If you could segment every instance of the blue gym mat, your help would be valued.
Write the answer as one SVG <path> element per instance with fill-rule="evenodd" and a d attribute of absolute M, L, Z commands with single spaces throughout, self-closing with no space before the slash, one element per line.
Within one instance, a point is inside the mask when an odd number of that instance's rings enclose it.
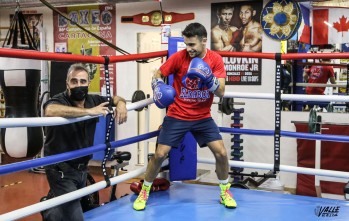
<path fill-rule="evenodd" d="M 138 195 L 129 195 L 85 213 L 85 221 L 107 221 L 111 220 L 140 221 L 173 221 L 177 220 L 182 221 L 202 221 L 251 221 L 255 220 L 262 221 L 275 221 L 273 220 L 288 221 L 302 220 L 307 221 L 318 220 L 331 221 L 349 221 L 349 201 L 337 200 L 277 193 L 253 190 L 230 188 L 238 205 L 237 209 L 227 209 L 219 203 L 219 187 L 206 185 L 192 184 L 186 184 L 178 182 L 173 182 L 169 190 L 160 192 L 151 193 L 145 211 L 135 211 L 132 207 L 133 202 Z"/>

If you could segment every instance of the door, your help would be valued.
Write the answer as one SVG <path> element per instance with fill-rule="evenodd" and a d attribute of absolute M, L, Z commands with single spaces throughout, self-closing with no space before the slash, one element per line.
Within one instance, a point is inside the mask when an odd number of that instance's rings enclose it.
<path fill-rule="evenodd" d="M 158 69 L 165 58 L 152 58 L 148 60 L 148 63 L 138 63 L 138 90 L 142 90 L 146 95 L 150 95 L 150 97 L 153 97 L 153 93 L 151 87 L 151 82 L 154 70 Z M 146 117 L 149 121 L 149 131 L 154 131 L 158 129 L 161 124 L 166 113 L 164 109 L 160 109 L 154 104 L 150 104 L 148 110 L 144 110 L 138 113 L 138 134 L 143 134 L 147 132 L 145 127 L 146 123 Z M 142 53 L 153 52 L 164 50 L 161 42 L 161 32 L 146 32 L 142 33 L 137 33 L 138 53 Z M 152 138 L 152 139 L 140 142 L 138 146 L 138 164 L 144 164 L 144 150 L 145 142 L 148 142 L 149 146 L 149 153 L 154 153 L 155 149 L 156 142 L 156 138 Z"/>

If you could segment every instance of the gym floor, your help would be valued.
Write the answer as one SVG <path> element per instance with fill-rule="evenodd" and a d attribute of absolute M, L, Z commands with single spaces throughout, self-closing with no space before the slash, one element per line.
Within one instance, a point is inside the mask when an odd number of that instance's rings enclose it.
<path fill-rule="evenodd" d="M 21 171 L 18 172 L 0 176 L 0 200 L 1 204 L 0 209 L 0 214 L 8 212 L 24 207 L 31 205 L 40 201 L 41 197 L 45 196 L 49 189 L 45 174 L 29 171 Z M 128 181 L 123 183 L 118 184 L 117 188 L 116 197 L 119 198 L 123 195 L 133 193 L 129 187 L 132 181 Z M 98 182 L 104 179 L 100 168 L 94 167 L 90 167 L 90 172 L 96 182 Z M 104 203 L 109 201 L 110 188 L 106 188 L 99 191 L 100 203 Z M 42 220 L 41 215 L 38 213 L 18 220 L 23 221 L 35 221 Z M 2 161 L 2 164 L 10 163 Z"/>

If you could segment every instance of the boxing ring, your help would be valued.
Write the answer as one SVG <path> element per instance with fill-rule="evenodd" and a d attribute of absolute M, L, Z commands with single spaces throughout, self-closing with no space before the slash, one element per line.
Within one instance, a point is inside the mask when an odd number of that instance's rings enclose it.
<path fill-rule="evenodd" d="M 319 220 L 327 218 L 331 220 L 347 220 L 349 212 L 349 204 L 343 201 L 324 199 L 319 199 L 312 197 L 296 196 L 292 195 L 251 190 L 230 188 L 239 206 L 235 209 L 228 209 L 219 204 L 217 197 L 217 187 L 213 186 L 193 184 L 174 183 L 170 188 L 170 191 L 151 193 L 148 201 L 146 210 L 139 212 L 131 209 L 130 206 L 136 198 L 136 195 L 127 196 L 94 210 L 88 211 L 85 215 L 85 220 L 94 221 L 119 217 L 137 221 L 146 220 L 157 220 L 161 221 L 174 220 L 220 220 L 225 221 L 238 220 L 245 221 L 258 220 L 262 221 L 279 220 L 289 221 L 300 220 Z M 325 208 L 327 206 L 339 208 L 338 216 L 334 217 L 335 213 L 328 212 L 321 214 L 316 212 L 321 208 Z"/>
<path fill-rule="evenodd" d="M 348 201 L 318 198 L 245 189 L 230 188 L 238 205 L 237 209 L 228 209 L 219 204 L 218 187 L 214 186 L 184 183 L 177 181 L 172 183 L 169 190 L 151 194 L 145 211 L 136 211 L 131 208 L 136 195 L 129 195 L 89 211 L 85 213 L 85 220 L 125 219 L 130 220 L 241 220 L 337 220 L 348 220 L 349 214 L 349 205 Z M 349 142 L 349 136 L 312 134 L 287 131 L 282 131 L 277 123 L 281 118 L 281 113 L 278 109 L 280 100 L 309 101 L 330 101 L 349 102 L 349 97 L 329 95 L 309 96 L 303 95 L 281 94 L 278 90 L 278 79 L 276 79 L 276 93 L 252 93 L 226 92 L 224 97 L 229 98 L 260 99 L 275 100 L 275 107 L 276 119 L 275 130 L 256 130 L 219 127 L 222 133 L 251 135 L 256 136 L 274 136 L 277 145 L 280 137 L 284 137 L 342 142 Z M 85 188 L 60 196 L 6 213 L 0 215 L 0 221 L 16 220 L 95 192 L 107 187 L 107 181 L 100 181 Z M 0 175 L 12 173 L 36 167 L 43 166 L 89 155 L 106 149 L 107 144 L 100 144 L 66 153 L 0 166 Z M 231 167 L 249 168 L 276 171 L 340 178 L 349 180 L 349 172 L 299 167 L 282 165 L 278 157 L 279 151 L 276 147 L 274 164 L 239 161 L 228 161 Z M 0 49 L 0 57 L 83 62 L 101 64 L 105 64 L 105 58 L 101 57 L 60 54 L 45 52 L 31 52 L 29 56 L 27 51 L 12 49 Z M 6 128 L 61 125 L 86 120 L 93 117 L 87 116 L 78 118 L 70 119 L 55 117 L 25 118 L 10 118 L 0 119 L 0 128 Z M 220 52 L 222 56 L 239 57 L 248 57 L 281 60 L 311 58 L 349 58 L 349 53 L 323 54 L 286 54 L 282 55 L 273 53 L 252 53 Z M 154 131 L 140 135 L 110 142 L 112 149 L 146 140 L 157 136 L 159 131 Z M 147 58 L 167 56 L 167 51 L 134 55 L 112 56 L 108 58 L 110 62 L 124 62 Z M 109 179 L 110 183 L 114 185 L 144 174 L 146 166 Z M 127 111 L 153 104 L 152 97 L 127 105 Z M 205 158 L 198 158 L 198 163 L 215 164 L 214 160 Z"/>

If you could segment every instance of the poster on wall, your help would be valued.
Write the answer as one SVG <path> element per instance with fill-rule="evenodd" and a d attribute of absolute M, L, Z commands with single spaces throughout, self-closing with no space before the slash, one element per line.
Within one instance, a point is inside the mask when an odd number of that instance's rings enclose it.
<path fill-rule="evenodd" d="M 245 1 L 241 2 L 235 2 L 213 3 L 211 5 L 211 49 L 218 51 L 245 52 L 262 52 L 262 35 L 263 31 L 260 22 L 260 16 L 263 6 L 263 1 Z M 261 85 L 262 60 L 258 58 L 225 57 L 224 57 L 223 59 L 227 73 L 226 85 Z"/>
<path fill-rule="evenodd" d="M 115 7 L 110 5 L 94 5 L 92 6 L 59 7 L 59 10 L 67 15 L 72 22 L 68 20 L 56 13 L 53 14 L 54 26 L 54 48 L 55 52 L 92 56 L 112 56 L 116 55 L 116 51 L 112 48 L 102 42 L 101 42 L 86 32 L 77 27 L 76 23 L 82 26 L 86 29 L 96 34 L 115 45 L 116 43 L 116 30 Z M 86 64 L 89 71 L 89 75 L 91 80 L 89 91 L 93 93 L 101 93 L 102 95 L 106 95 L 104 70 L 104 65 L 94 64 Z M 108 65 L 110 76 L 110 84 L 112 96 L 116 94 L 116 66 L 115 63 Z"/>

